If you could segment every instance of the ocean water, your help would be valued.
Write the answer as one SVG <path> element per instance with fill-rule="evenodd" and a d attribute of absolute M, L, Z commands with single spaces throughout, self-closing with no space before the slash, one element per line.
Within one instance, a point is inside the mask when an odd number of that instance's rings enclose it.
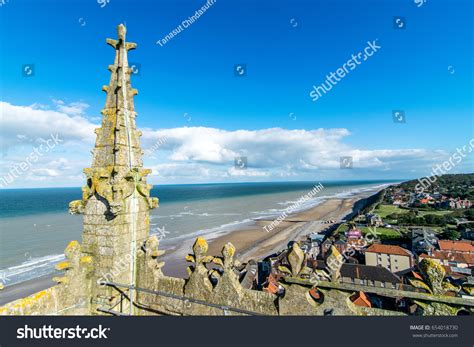
<path fill-rule="evenodd" d="M 287 207 L 320 182 L 280 182 L 274 183 L 199 184 L 195 185 L 172 185 L 156 186 L 152 191 L 152 195 L 160 198 L 160 207 L 152 211 L 150 217 L 150 232 L 159 234 L 164 248 L 171 248 L 183 240 L 203 235 L 210 239 L 222 233 L 234 230 L 255 219 L 277 216 Z M 54 264 L 64 259 L 63 252 L 70 240 L 81 240 L 82 226 L 82 216 L 68 214 L 68 205 L 70 201 L 81 198 L 81 188 L 56 188 L 52 189 L 22 189 L 0 190 L 0 281 L 9 285 L 54 272 Z M 359 181 L 323 182 L 324 189 L 299 208 L 304 209 L 314 206 L 331 197 L 348 197 L 355 194 L 374 191 L 390 183 L 386 181 Z"/>

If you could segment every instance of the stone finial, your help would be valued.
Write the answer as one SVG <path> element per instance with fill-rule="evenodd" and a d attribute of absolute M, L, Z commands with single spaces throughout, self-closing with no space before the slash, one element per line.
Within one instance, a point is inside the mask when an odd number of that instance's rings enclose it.
<path fill-rule="evenodd" d="M 126 33 L 126 28 L 124 24 L 119 24 L 117 27 L 118 37 L 120 40 L 125 41 Z"/>
<path fill-rule="evenodd" d="M 152 236 L 151 236 L 146 240 L 142 249 L 147 255 L 154 259 L 166 253 L 165 252 L 164 250 L 159 250 L 159 241 L 158 236 L 154 235 Z"/>
<path fill-rule="evenodd" d="M 162 255 L 165 254 L 165 250 L 159 250 L 159 240 L 157 236 L 153 235 L 148 238 L 144 243 L 141 249 L 144 252 L 146 260 L 149 266 L 155 271 L 158 276 L 162 275 L 161 269 L 165 264 L 165 262 L 157 262 L 157 258 Z"/>
<path fill-rule="evenodd" d="M 306 266 L 306 262 L 307 258 L 305 254 L 301 249 L 298 243 L 294 242 L 288 254 L 287 255 L 287 259 L 290 266 L 282 265 L 278 267 L 280 271 L 289 275 L 293 277 L 300 277 L 303 275 L 309 275 L 311 273 L 311 269 Z"/>
<path fill-rule="evenodd" d="M 223 261 L 223 267 L 224 271 L 231 271 L 234 266 L 234 260 L 235 248 L 229 241 L 223 248 L 221 253 L 223 257 L 222 259 Z"/>
<path fill-rule="evenodd" d="M 209 258 L 213 258 L 209 261 L 219 266 L 222 269 L 214 269 L 210 271 L 210 274 L 213 278 L 218 279 L 221 277 L 222 273 L 232 273 L 235 263 L 234 261 L 235 247 L 229 242 L 225 244 L 221 251 L 222 257 L 217 256 Z"/>
<path fill-rule="evenodd" d="M 340 277 L 340 267 L 341 269 L 343 262 L 344 264 L 344 258 L 340 253 L 335 246 L 332 245 L 330 249 L 329 254 L 326 259 L 326 264 L 328 269 L 331 274 L 331 277 L 332 281 L 337 281 Z"/>
<path fill-rule="evenodd" d="M 193 246 L 193 254 L 189 254 L 185 257 L 188 262 L 192 262 L 196 265 L 187 268 L 189 275 L 193 272 L 198 272 L 207 273 L 206 263 L 208 263 L 212 261 L 214 257 L 212 256 L 207 256 L 208 245 L 205 239 L 201 237 L 198 237 L 195 242 Z"/>
<path fill-rule="evenodd" d="M 295 242 L 292 247 L 291 250 L 288 255 L 288 262 L 290 263 L 292 275 L 297 276 L 305 265 L 304 262 L 306 258 L 304 253 L 301 249 L 298 243 Z"/>

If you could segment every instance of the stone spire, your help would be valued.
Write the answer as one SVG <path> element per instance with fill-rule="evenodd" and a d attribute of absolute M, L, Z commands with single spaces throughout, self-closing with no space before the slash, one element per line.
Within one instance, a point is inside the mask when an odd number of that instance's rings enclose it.
<path fill-rule="evenodd" d="M 115 49 L 114 64 L 108 68 L 111 73 L 109 84 L 102 89 L 107 93 L 105 106 L 101 112 L 103 116 L 101 127 L 94 131 L 97 135 L 91 167 L 84 169 L 88 182 L 83 188 L 83 199 L 70 202 L 70 213 L 84 213 L 83 251 L 93 257 L 95 266 L 92 297 L 98 308 L 116 302 L 118 293 L 109 287 L 101 286 L 97 282 L 106 281 L 135 286 L 137 251 L 149 236 L 149 210 L 158 206 L 158 198 L 150 198 L 149 192 L 152 186 L 147 184 L 146 177 L 151 171 L 142 167 L 142 151 L 139 140 L 141 132 L 136 129 L 134 103 L 133 97 L 138 93 L 131 86 L 130 76 L 132 72 L 128 65 L 127 52 L 135 48 L 137 44 L 125 41 L 126 29 L 121 23 L 118 27 L 118 40 L 107 39 L 107 43 Z M 132 293 L 128 296 L 133 299 Z"/>

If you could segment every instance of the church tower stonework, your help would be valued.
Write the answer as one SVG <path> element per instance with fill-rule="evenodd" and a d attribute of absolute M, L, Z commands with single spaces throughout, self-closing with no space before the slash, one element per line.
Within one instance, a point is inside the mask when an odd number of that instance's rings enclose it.
<path fill-rule="evenodd" d="M 132 71 L 128 64 L 127 54 L 129 50 L 135 49 L 137 45 L 131 42 L 126 42 L 126 28 L 121 23 L 118 27 L 118 40 L 107 39 L 107 43 L 115 49 L 115 61 L 108 68 L 111 73 L 109 84 L 101 89 L 107 93 L 105 106 L 101 112 L 103 116 L 101 127 L 95 130 L 97 137 L 93 153 L 92 166 L 83 170 L 88 181 L 82 189 L 82 200 L 71 201 L 69 208 L 71 213 L 82 213 L 84 226 L 82 245 L 82 252 L 93 257 L 94 269 L 92 277 L 92 290 L 91 312 L 104 307 L 111 307 L 119 299 L 117 291 L 102 282 L 112 282 L 135 286 L 137 274 L 137 253 L 149 235 L 149 210 L 158 207 L 158 199 L 150 197 L 151 185 L 147 184 L 146 177 L 152 170 L 143 168 L 142 157 L 143 153 L 139 139 L 142 133 L 136 129 L 134 100 L 137 90 L 132 88 L 130 78 Z M 135 293 L 131 291 L 128 295 L 133 303 Z M 129 305 L 129 312 L 133 315 L 133 305 Z"/>

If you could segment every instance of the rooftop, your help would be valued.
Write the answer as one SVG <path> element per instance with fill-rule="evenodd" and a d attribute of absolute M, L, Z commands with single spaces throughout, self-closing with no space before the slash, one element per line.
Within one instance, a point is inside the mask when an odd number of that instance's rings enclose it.
<path fill-rule="evenodd" d="M 474 242 L 472 241 L 458 241 L 442 240 L 438 240 L 439 250 L 446 251 L 465 252 L 469 252 L 474 253 Z"/>
<path fill-rule="evenodd" d="M 376 244 L 372 244 L 366 251 L 367 252 L 380 253 L 396 255 L 405 256 L 411 257 L 413 255 L 409 251 L 399 246 L 393 245 Z"/>
<path fill-rule="evenodd" d="M 373 266 L 358 264 L 354 264 L 344 263 L 341 268 L 340 271 L 342 277 L 355 278 L 365 280 L 370 280 L 384 282 L 397 283 L 401 283 L 401 279 L 386 268 L 378 266 Z"/>
<path fill-rule="evenodd" d="M 470 264 L 474 264 L 474 254 L 464 253 L 457 253 L 438 251 L 434 251 L 432 255 L 431 256 L 424 254 L 420 255 L 420 258 L 429 258 L 449 261 L 450 262 L 461 263 Z"/>

